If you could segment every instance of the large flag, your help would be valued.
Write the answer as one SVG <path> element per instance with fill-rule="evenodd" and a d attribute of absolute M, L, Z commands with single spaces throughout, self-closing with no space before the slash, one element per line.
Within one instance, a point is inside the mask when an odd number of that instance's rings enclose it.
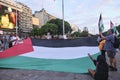
<path fill-rule="evenodd" d="M 103 32 L 104 28 L 102 17 L 101 13 L 100 15 L 98 24 L 99 32 Z"/>
<path fill-rule="evenodd" d="M 16 55 L 12 55 L 15 57 L 3 58 L 1 58 L 0 61 L 0 67 L 5 68 L 10 68 L 21 69 L 44 70 L 55 71 L 64 72 L 81 73 L 87 73 L 89 68 L 95 69 L 95 67 L 93 63 L 88 56 L 88 52 L 89 53 L 95 58 L 96 58 L 99 52 L 98 46 L 85 46 L 69 47 L 48 47 L 38 46 L 38 44 L 44 44 L 44 45 L 48 43 L 49 46 L 50 44 L 50 39 L 47 43 L 45 42 L 40 42 L 40 40 L 38 39 L 34 41 L 36 45 L 33 46 L 34 50 L 34 51 L 21 54 L 14 56 Z M 66 46 L 66 42 L 68 44 L 70 44 L 70 43 L 75 45 L 76 41 L 77 40 L 63 40 L 63 41 L 60 45 L 65 44 L 65 46 Z M 81 42 L 85 44 L 89 42 L 92 43 L 91 39 L 88 40 L 90 41 L 86 41 L 85 39 Z M 60 44 L 56 41 L 55 40 L 52 44 L 52 45 L 57 44 Z M 27 50 L 27 47 L 23 46 L 25 47 L 22 46 L 23 48 Z M 19 51 L 19 48 L 15 50 Z M 59 40 L 60 43 L 62 41 L 62 40 Z M 44 41 L 46 41 L 45 39 Z M 53 41 L 52 39 L 51 41 Z M 95 42 L 94 40 L 93 42 Z M 5 55 L 7 55 L 6 53 Z M 86 42 L 83 42 L 84 41 Z"/>
<path fill-rule="evenodd" d="M 110 29 L 113 29 L 115 34 L 115 35 L 119 35 L 119 33 L 116 27 L 116 25 L 115 27 L 112 21 L 110 21 Z"/>

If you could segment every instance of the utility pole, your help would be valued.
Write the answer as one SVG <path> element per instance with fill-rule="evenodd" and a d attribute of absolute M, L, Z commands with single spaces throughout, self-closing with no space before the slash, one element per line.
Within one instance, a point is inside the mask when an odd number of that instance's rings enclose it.
<path fill-rule="evenodd" d="M 62 14 L 63 26 L 63 39 L 65 35 L 65 29 L 64 16 L 64 0 L 62 0 Z"/>
<path fill-rule="evenodd" d="M 17 11 L 18 13 L 17 8 L 17 0 L 16 1 L 16 37 L 18 34 L 18 27 L 17 16 Z"/>
<path fill-rule="evenodd" d="M 46 24 L 45 23 L 44 18 L 44 6 L 45 0 L 42 0 L 42 25 Z"/>

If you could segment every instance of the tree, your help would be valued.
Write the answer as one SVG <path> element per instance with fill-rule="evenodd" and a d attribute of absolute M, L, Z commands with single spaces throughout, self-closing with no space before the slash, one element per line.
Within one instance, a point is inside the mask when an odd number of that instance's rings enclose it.
<path fill-rule="evenodd" d="M 63 23 L 62 19 L 60 19 L 56 18 L 58 19 L 53 19 L 47 22 L 48 23 L 52 23 L 57 25 L 58 27 L 58 33 L 56 34 L 62 35 L 63 33 Z M 72 30 L 70 25 L 66 20 L 65 22 L 65 33 L 69 33 L 70 31 L 70 34 Z"/>
<path fill-rule="evenodd" d="M 40 27 L 37 32 L 39 36 L 42 36 L 44 33 Z"/>
<path fill-rule="evenodd" d="M 79 31 L 77 32 L 73 32 L 75 33 L 71 34 L 71 37 L 75 38 L 80 37 L 81 33 Z"/>
<path fill-rule="evenodd" d="M 81 31 L 83 32 L 76 31 L 78 32 L 73 32 L 75 33 L 71 34 L 71 37 L 75 38 L 84 37 L 88 37 L 88 31 Z"/>
<path fill-rule="evenodd" d="M 39 34 L 47 34 L 48 32 L 52 35 L 56 35 L 58 32 L 58 26 L 56 24 L 50 23 L 48 23 L 42 26 L 40 31 L 42 32 Z"/>
<path fill-rule="evenodd" d="M 88 31 L 82 31 L 80 35 L 80 37 L 88 37 Z"/>
<path fill-rule="evenodd" d="M 87 31 L 88 33 L 88 27 L 84 27 L 83 30 L 83 31 Z"/>
<path fill-rule="evenodd" d="M 38 28 L 33 28 L 30 33 L 31 37 L 32 36 L 38 35 Z"/>
<path fill-rule="evenodd" d="M 120 25 L 119 25 L 116 27 L 119 32 L 120 32 Z"/>

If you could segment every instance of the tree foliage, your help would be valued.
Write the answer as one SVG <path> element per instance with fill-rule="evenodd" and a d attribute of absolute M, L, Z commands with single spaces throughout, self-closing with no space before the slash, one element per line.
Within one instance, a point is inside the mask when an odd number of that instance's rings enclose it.
<path fill-rule="evenodd" d="M 75 33 L 71 34 L 71 37 L 75 38 L 84 37 L 88 37 L 88 31 L 83 31 L 81 32 L 77 31 L 79 32 L 73 32 Z"/>
<path fill-rule="evenodd" d="M 42 36 L 44 33 L 40 27 L 37 32 L 38 36 Z"/>
<path fill-rule="evenodd" d="M 80 37 L 80 34 L 82 33 L 78 32 L 73 32 L 75 33 L 71 34 L 71 37 L 77 38 L 75 37 Z"/>
<path fill-rule="evenodd" d="M 119 25 L 116 27 L 119 32 L 120 32 L 120 25 Z"/>
<path fill-rule="evenodd" d="M 38 35 L 38 28 L 33 28 L 31 32 L 30 33 L 31 37 L 32 36 Z"/>
<path fill-rule="evenodd" d="M 58 26 L 56 24 L 50 23 L 48 23 L 44 25 L 41 27 L 41 33 L 43 34 L 47 34 L 48 32 L 52 35 L 56 35 L 58 32 Z"/>
<path fill-rule="evenodd" d="M 49 21 L 48 22 L 48 23 L 52 23 L 57 25 L 58 27 L 58 33 L 56 34 L 61 35 L 63 34 L 63 23 L 62 19 L 60 19 L 56 18 L 58 19 L 53 19 Z M 64 26 L 65 30 L 65 35 L 67 33 L 71 33 L 72 30 L 70 25 L 67 21 L 63 22 L 65 23 L 65 28 Z"/>
<path fill-rule="evenodd" d="M 80 37 L 88 37 L 88 33 L 89 35 L 88 31 L 82 31 L 80 35 Z"/>

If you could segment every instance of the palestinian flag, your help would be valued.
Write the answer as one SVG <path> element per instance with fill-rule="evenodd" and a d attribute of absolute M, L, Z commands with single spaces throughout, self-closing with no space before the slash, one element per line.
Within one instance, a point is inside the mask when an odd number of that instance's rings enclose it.
<path fill-rule="evenodd" d="M 88 52 L 89 53 L 95 58 L 97 57 L 99 50 L 97 46 L 78 46 L 62 47 L 49 47 L 43 46 L 47 42 L 49 46 L 54 44 L 54 45 L 58 46 L 57 44 L 65 45 L 68 44 L 69 46 L 69 42 L 73 42 L 75 41 L 69 40 L 63 40 L 59 41 L 60 42 L 62 41 L 62 43 L 56 43 L 57 41 L 54 41 L 50 42 L 50 40 L 45 41 L 43 42 L 38 40 L 38 42 L 35 41 L 36 43 L 33 42 L 34 46 L 33 47 L 34 51 L 30 52 L 26 52 L 22 54 L 17 55 L 14 53 L 12 53 L 16 55 L 16 56 L 12 57 L 12 56 L 8 58 L 1 58 L 0 61 L 0 67 L 3 68 L 14 68 L 21 69 L 44 70 L 55 71 L 64 72 L 81 73 L 87 73 L 89 68 L 95 69 L 95 67 L 93 63 L 88 56 Z M 27 48 L 24 47 L 25 48 L 24 50 L 28 48 L 26 47 Z M 89 41 L 91 40 L 89 39 L 88 39 Z M 73 44 L 76 45 L 75 43 Z M 38 46 L 39 45 L 40 45 L 42 46 Z M 36 44 L 38 45 L 35 45 Z M 29 46 L 30 48 L 30 45 Z"/>
<path fill-rule="evenodd" d="M 113 22 L 111 20 L 110 22 L 110 28 L 111 30 L 114 26 Z"/>
<path fill-rule="evenodd" d="M 110 29 L 113 29 L 115 34 L 115 35 L 119 35 L 119 33 L 116 27 L 116 25 L 115 27 L 112 21 L 110 21 Z"/>
<path fill-rule="evenodd" d="M 101 13 L 100 15 L 98 24 L 99 32 L 103 32 L 104 28 L 102 17 Z"/>

